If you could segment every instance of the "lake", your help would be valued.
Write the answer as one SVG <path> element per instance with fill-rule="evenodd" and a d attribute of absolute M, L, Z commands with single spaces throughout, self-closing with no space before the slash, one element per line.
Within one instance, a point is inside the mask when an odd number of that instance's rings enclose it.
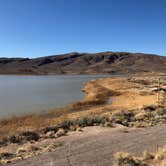
<path fill-rule="evenodd" d="M 81 99 L 84 94 L 80 91 L 84 83 L 93 79 L 108 77 L 108 75 L 65 75 L 43 76 L 25 76 L 5 75 L 1 75 L 0 78 L 0 118 L 4 117 L 32 113 L 38 113 L 50 110 L 54 108 L 62 107 Z"/>

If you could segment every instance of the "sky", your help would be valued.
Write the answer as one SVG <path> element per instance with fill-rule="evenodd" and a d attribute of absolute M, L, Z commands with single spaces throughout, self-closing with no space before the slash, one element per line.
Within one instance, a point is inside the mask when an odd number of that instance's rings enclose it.
<path fill-rule="evenodd" d="M 115 51 L 140 52 L 166 55 L 166 0 L 0 0 L 0 57 L 28 57 L 33 58 L 43 56 L 67 53 L 70 52 L 92 52 Z"/>

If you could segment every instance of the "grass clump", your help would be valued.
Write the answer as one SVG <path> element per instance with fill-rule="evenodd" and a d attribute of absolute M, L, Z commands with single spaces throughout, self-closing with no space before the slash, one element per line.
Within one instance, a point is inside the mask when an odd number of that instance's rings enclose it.
<path fill-rule="evenodd" d="M 5 159 L 10 159 L 16 156 L 15 155 L 15 154 L 4 152 L 6 153 L 0 153 L 0 160 Z"/>
<path fill-rule="evenodd" d="M 74 120 L 65 120 L 59 124 L 59 127 L 65 129 L 65 130 L 69 130 L 71 126 L 75 125 L 74 124 Z"/>
<path fill-rule="evenodd" d="M 104 123 L 105 117 L 95 116 L 93 117 L 84 117 L 80 119 L 78 119 L 77 124 L 78 122 L 78 126 L 82 127 L 91 126 L 98 125 Z"/>
<path fill-rule="evenodd" d="M 165 116 L 166 114 L 166 107 L 160 107 L 156 110 L 156 114 L 160 116 Z"/>
<path fill-rule="evenodd" d="M 65 120 L 58 126 L 61 128 L 68 130 L 72 127 L 74 126 L 77 127 L 82 127 L 91 126 L 95 126 L 104 124 L 109 121 L 109 118 L 104 116 L 91 116 L 87 117 L 84 117 L 76 119 L 70 120 Z"/>
<path fill-rule="evenodd" d="M 121 124 L 125 126 L 129 126 L 129 123 L 134 121 L 134 113 L 130 112 L 120 111 L 122 112 L 118 112 L 114 114 L 113 114 L 111 118 L 113 123 L 116 123 Z"/>
<path fill-rule="evenodd" d="M 56 133 L 58 131 L 58 127 L 54 126 L 55 127 L 52 126 L 48 126 L 50 127 L 45 127 L 43 130 L 44 135 L 45 134 L 49 132 L 53 132 L 52 131 Z"/>
<path fill-rule="evenodd" d="M 19 135 L 22 137 L 24 137 L 22 138 L 28 141 L 38 141 L 40 137 L 38 133 L 30 131 L 26 131 L 24 132 L 23 132 Z"/>
<path fill-rule="evenodd" d="M 116 163 L 115 166 L 166 166 L 166 146 L 162 147 L 164 148 L 160 148 L 156 151 L 157 152 L 153 154 L 147 151 L 144 151 L 142 157 L 136 157 L 128 153 L 120 152 L 116 153 L 115 156 Z"/>
<path fill-rule="evenodd" d="M 17 144 L 21 143 L 21 141 L 20 137 L 13 135 L 9 137 L 8 140 L 10 143 L 17 143 Z"/>
<path fill-rule="evenodd" d="M 139 159 L 134 157 L 128 153 L 121 152 L 117 152 L 119 153 L 115 154 L 115 158 L 117 162 L 117 164 L 115 165 L 120 166 L 149 166 L 141 160 L 139 160 Z"/>

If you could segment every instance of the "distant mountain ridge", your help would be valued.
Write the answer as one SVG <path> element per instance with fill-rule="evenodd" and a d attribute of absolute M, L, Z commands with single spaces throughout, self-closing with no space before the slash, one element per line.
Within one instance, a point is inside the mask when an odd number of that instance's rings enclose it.
<path fill-rule="evenodd" d="M 33 59 L 25 58 L 0 58 L 0 74 L 57 74 L 103 74 L 107 73 L 114 74 L 121 74 L 147 72 L 166 72 L 166 57 L 157 55 L 140 53 L 116 52 L 111 52 L 89 53 L 80 53 L 75 52 L 61 55 L 56 55 L 37 58 Z"/>

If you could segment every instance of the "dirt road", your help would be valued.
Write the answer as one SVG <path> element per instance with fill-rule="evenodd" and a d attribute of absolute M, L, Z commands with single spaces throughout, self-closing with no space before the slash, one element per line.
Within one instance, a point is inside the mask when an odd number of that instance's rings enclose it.
<path fill-rule="evenodd" d="M 90 127 L 85 128 L 83 132 L 79 132 L 71 133 L 67 136 L 62 137 L 56 140 L 63 142 L 63 145 L 55 150 L 55 152 L 51 152 L 35 157 L 27 159 L 22 161 L 17 161 L 16 163 L 8 164 L 6 165 L 11 166 L 111 166 L 113 161 L 113 153 L 120 151 L 125 151 L 133 153 L 138 155 L 142 153 L 142 151 L 146 150 L 155 151 L 157 146 L 161 146 L 166 145 L 166 125 L 161 125 L 163 126 L 158 126 L 139 129 L 128 129 L 120 127 L 116 128 Z"/>

